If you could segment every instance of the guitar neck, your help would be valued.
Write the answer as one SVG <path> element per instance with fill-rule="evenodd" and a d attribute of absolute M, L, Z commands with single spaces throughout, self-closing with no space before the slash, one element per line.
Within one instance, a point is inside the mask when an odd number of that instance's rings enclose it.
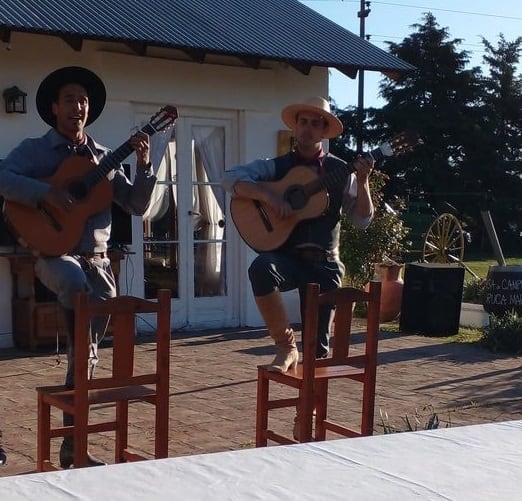
<path fill-rule="evenodd" d="M 129 140 L 127 140 L 115 150 L 103 158 L 101 162 L 86 177 L 85 181 L 88 186 L 92 187 L 107 176 L 110 172 L 118 167 L 122 161 L 130 155 L 134 151 Z M 151 124 L 146 124 L 139 132 L 144 132 L 151 136 L 157 132 Z"/>
<path fill-rule="evenodd" d="M 325 189 L 329 191 L 336 186 L 342 185 L 343 186 L 345 185 L 351 173 L 356 171 L 351 164 L 348 164 L 348 171 L 343 168 L 338 168 L 326 173 L 324 177 L 319 177 L 316 181 L 318 185 L 313 193 L 320 191 L 321 189 Z"/>
<path fill-rule="evenodd" d="M 413 131 L 406 131 L 395 136 L 388 142 L 384 142 L 376 148 L 365 154 L 365 156 L 372 158 L 377 166 L 382 165 L 387 157 L 397 156 L 410 151 L 415 144 L 422 144 L 423 142 L 417 133 Z M 323 176 L 318 176 L 315 180 L 308 183 L 302 187 L 304 194 L 308 196 L 313 195 L 323 189 L 329 190 L 341 184 L 343 188 L 349 175 L 356 171 L 352 163 L 347 165 L 348 171 L 344 168 L 337 168 L 328 172 Z"/>
<path fill-rule="evenodd" d="M 310 190 L 309 194 L 313 194 L 324 188 L 328 190 L 340 184 L 344 185 L 347 181 L 346 169 L 338 169 L 326 173 L 326 174 L 323 178 L 319 178 L 310 184 L 309 188 Z M 387 157 L 393 154 L 388 144 L 384 142 L 384 144 L 376 148 L 365 154 L 365 155 L 370 157 L 375 161 L 376 165 L 382 165 Z M 354 164 L 348 164 L 349 171 L 348 175 L 355 172 Z"/>

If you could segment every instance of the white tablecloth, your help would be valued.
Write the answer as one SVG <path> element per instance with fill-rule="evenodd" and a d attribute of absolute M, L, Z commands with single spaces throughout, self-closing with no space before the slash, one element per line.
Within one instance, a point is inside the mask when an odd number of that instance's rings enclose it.
<path fill-rule="evenodd" d="M 333 440 L 308 444 L 272 447 L 165 459 L 74 470 L 0 478 L 0 498 L 7 501 L 36 500 L 48 501 L 73 500 L 125 501 L 136 500 L 260 500 L 264 501 L 311 500 L 450 500 L 522 500 L 522 421 L 507 422 L 360 438 Z"/>

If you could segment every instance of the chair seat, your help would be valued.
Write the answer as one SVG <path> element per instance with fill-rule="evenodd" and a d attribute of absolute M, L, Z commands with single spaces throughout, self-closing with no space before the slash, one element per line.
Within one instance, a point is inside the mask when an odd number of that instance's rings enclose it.
<path fill-rule="evenodd" d="M 324 379 L 347 378 L 357 379 L 363 376 L 365 371 L 364 367 L 360 367 L 349 365 L 337 365 L 339 366 L 316 367 L 314 373 L 314 379 Z M 303 377 L 303 364 L 298 364 L 296 368 L 290 370 L 285 373 L 280 373 L 267 370 L 268 365 L 261 365 L 258 367 L 266 372 L 265 377 L 278 381 L 281 380 L 291 380 L 302 381 Z"/>
<path fill-rule="evenodd" d="M 88 404 L 99 404 L 113 402 L 129 401 L 150 399 L 155 396 L 156 392 L 154 388 L 143 386 L 128 386 L 112 388 L 88 390 Z M 37 392 L 41 392 L 44 400 L 51 401 L 54 406 L 61 408 L 60 401 L 64 403 L 63 407 L 67 407 L 72 405 L 74 401 L 74 390 L 68 389 L 61 385 L 52 387 L 40 387 L 36 388 Z"/>

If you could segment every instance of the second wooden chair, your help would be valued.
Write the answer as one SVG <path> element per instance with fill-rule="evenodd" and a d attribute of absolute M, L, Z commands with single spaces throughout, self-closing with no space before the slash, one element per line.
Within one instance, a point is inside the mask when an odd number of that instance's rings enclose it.
<path fill-rule="evenodd" d="M 296 368 L 285 373 L 271 372 L 264 366 L 258 366 L 257 408 L 256 421 L 256 447 L 266 446 L 269 440 L 282 444 L 296 443 L 297 441 L 269 428 L 269 411 L 286 407 L 295 407 L 298 416 L 296 433 L 299 442 L 307 442 L 313 440 L 325 440 L 327 430 L 348 437 L 371 435 L 373 431 L 379 321 L 381 282 L 371 281 L 368 291 L 345 287 L 321 293 L 318 284 L 308 284 L 306 292 L 306 305 L 303 323 L 303 360 Z M 334 379 L 346 379 L 355 381 L 361 386 L 360 399 L 360 419 L 357 425 L 342 425 L 328 418 L 328 402 L 329 382 Z M 333 305 L 335 309 L 331 355 L 323 359 L 315 359 L 316 349 L 319 307 L 326 304 Z M 350 347 L 353 340 L 352 331 L 353 310 L 356 302 L 365 302 L 367 306 L 367 315 L 363 331 L 364 339 L 363 349 L 354 354 Z M 270 398 L 270 382 L 294 388 L 298 394 L 296 398 Z M 315 411 L 315 432 L 313 434 L 313 421 Z"/>

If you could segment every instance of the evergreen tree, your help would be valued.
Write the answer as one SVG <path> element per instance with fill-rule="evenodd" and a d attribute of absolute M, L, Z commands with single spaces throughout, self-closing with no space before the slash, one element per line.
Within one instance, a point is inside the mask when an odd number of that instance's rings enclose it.
<path fill-rule="evenodd" d="M 520 150 L 522 130 L 522 75 L 516 75 L 516 66 L 520 61 L 520 53 L 522 49 L 522 37 L 518 37 L 515 41 L 509 42 L 500 34 L 497 48 L 493 47 L 486 39 L 482 38 L 482 42 L 486 50 L 484 61 L 489 67 L 489 78 L 484 79 L 485 96 L 484 101 L 490 112 L 489 116 L 492 122 L 496 137 L 496 146 L 502 160 L 510 162 L 520 162 Z M 520 163 L 518 167 L 520 174 Z"/>
<path fill-rule="evenodd" d="M 386 162 L 382 169 L 390 178 L 386 188 L 386 199 L 396 195 L 413 198 L 423 192 L 439 212 L 448 210 L 443 201 L 449 202 L 458 209 L 458 216 L 468 224 L 468 229 L 480 237 L 477 241 L 485 241 L 485 232 L 479 209 L 484 209 L 493 196 L 494 202 L 490 206 L 498 232 L 502 235 L 510 234 L 510 243 L 520 245 L 520 234 L 522 222 L 521 119 L 522 114 L 521 77 L 515 75 L 522 41 L 507 42 L 502 35 L 496 48 L 483 39 L 487 54 L 484 61 L 490 66 L 490 75 L 484 76 L 479 66 L 468 69 L 469 57 L 468 52 L 458 50 L 461 39 L 450 39 L 447 28 L 440 28 L 432 13 L 423 15 L 423 23 L 413 25 L 415 31 L 399 44 L 388 42 L 390 52 L 415 66 L 417 70 L 394 79 L 386 77 L 381 81 L 380 92 L 388 103 L 381 109 L 366 109 L 363 141 L 370 147 L 406 129 L 418 131 L 425 143 L 406 157 Z M 347 131 L 355 131 L 357 110 L 353 107 L 337 112 Z M 346 136 L 335 141 L 332 146 L 335 153 L 340 155 L 354 143 Z"/>
<path fill-rule="evenodd" d="M 511 42 L 506 40 L 501 33 L 496 47 L 482 37 L 482 42 L 486 51 L 484 61 L 489 68 L 489 74 L 482 82 L 484 91 L 482 113 L 485 130 L 487 131 L 487 144 L 492 150 L 487 154 L 494 159 L 491 164 L 483 167 L 481 181 L 489 183 L 493 199 L 491 208 L 502 245 L 508 249 L 520 250 L 522 230 L 522 77 L 516 70 L 522 48 L 522 36 Z"/>
<path fill-rule="evenodd" d="M 465 69 L 469 62 L 467 51 L 458 51 L 457 46 L 461 43 L 461 39 L 450 40 L 447 28 L 440 28 L 431 12 L 424 16 L 424 24 L 417 24 L 413 26 L 417 31 L 404 39 L 401 44 L 389 43 L 390 52 L 414 65 L 416 70 L 395 80 L 386 77 L 380 84 L 381 95 L 387 100 L 387 104 L 380 110 L 375 111 L 371 120 L 371 128 L 376 131 L 386 131 L 387 135 L 406 129 L 416 130 L 424 140 L 424 145 L 405 160 L 401 159 L 391 166 L 395 171 L 393 178 L 399 175 L 405 182 L 401 188 L 413 193 L 421 191 L 430 192 L 444 192 L 457 190 L 463 185 L 460 179 L 459 164 L 463 156 L 463 148 L 460 140 L 463 135 L 473 135 L 475 131 L 474 107 L 480 100 L 479 78 L 481 73 L 479 68 Z"/>

